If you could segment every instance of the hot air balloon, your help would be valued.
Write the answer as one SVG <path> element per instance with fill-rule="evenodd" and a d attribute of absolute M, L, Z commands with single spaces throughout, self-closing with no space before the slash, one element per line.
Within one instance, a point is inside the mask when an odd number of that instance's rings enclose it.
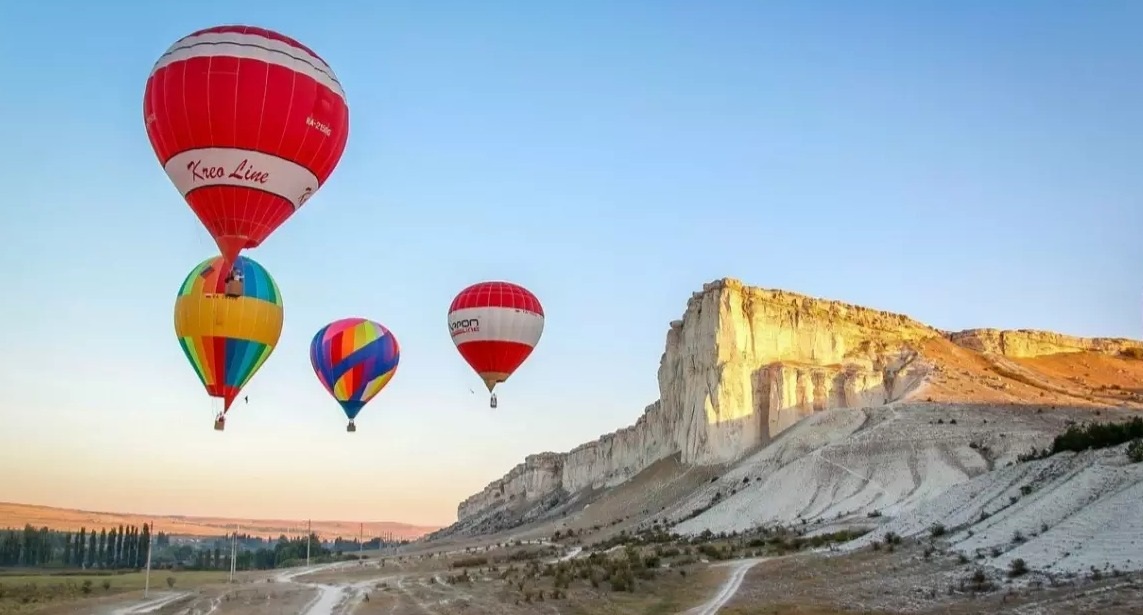
<path fill-rule="evenodd" d="M 290 37 L 263 28 L 233 25 L 203 29 L 179 39 L 158 59 L 148 79 L 144 96 L 144 120 L 150 143 L 167 174 L 218 245 L 227 263 L 232 263 L 242 249 L 257 247 L 325 183 L 341 158 L 348 138 L 349 114 L 344 91 L 329 66 L 310 49 Z"/>
<path fill-rule="evenodd" d="M 477 373 L 484 382 L 491 395 L 490 406 L 496 409 L 497 403 L 494 387 L 503 382 L 528 358 L 541 337 L 544 325 L 544 313 L 538 298 L 522 286 L 504 281 L 491 281 L 474 284 L 461 291 L 452 302 L 447 318 L 450 335 L 462 357 Z"/>
<path fill-rule="evenodd" d="M 283 322 L 283 304 L 277 285 L 262 265 L 246 257 L 238 257 L 232 267 L 225 266 L 223 258 L 216 256 L 204 261 L 193 269 L 182 284 L 175 303 L 174 322 L 176 335 L 183 350 L 209 395 L 222 400 L 222 407 L 215 417 L 215 430 L 223 430 L 227 413 L 240 391 L 268 358 L 279 340 Z"/>
<path fill-rule="evenodd" d="M 311 342 L 310 351 L 311 364 L 320 382 L 341 406 L 349 420 L 347 432 L 356 432 L 354 420 L 364 406 L 388 384 L 396 372 L 400 356 L 399 345 L 394 335 L 384 325 L 362 318 L 347 318 L 330 323 L 318 331 Z"/>

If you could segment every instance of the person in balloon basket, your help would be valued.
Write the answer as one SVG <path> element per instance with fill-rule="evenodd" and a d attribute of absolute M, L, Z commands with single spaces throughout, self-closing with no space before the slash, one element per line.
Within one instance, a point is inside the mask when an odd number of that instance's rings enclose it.
<path fill-rule="evenodd" d="M 225 423 L 226 421 L 225 412 L 220 412 L 216 417 L 214 427 L 215 430 L 222 431 L 225 429 Z M 244 396 L 244 402 L 248 404 L 249 400 L 248 396 Z"/>
<path fill-rule="evenodd" d="M 224 280 L 225 286 L 225 295 L 229 298 L 237 298 L 242 296 L 244 291 L 244 285 L 243 276 L 240 270 L 236 266 Z"/>

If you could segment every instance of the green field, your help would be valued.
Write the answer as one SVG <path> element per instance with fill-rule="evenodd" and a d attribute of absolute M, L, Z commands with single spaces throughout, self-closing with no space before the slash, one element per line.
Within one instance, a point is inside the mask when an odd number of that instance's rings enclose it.
<path fill-rule="evenodd" d="M 0 570 L 0 615 L 20 613 L 31 613 L 44 607 L 68 601 L 102 597 L 142 590 L 145 583 L 145 572 L 70 571 L 48 572 L 41 571 L 37 574 L 28 574 L 28 570 Z M 174 579 L 173 589 L 191 589 L 205 585 L 225 583 L 229 576 L 227 571 L 180 571 L 152 570 L 150 581 L 152 590 L 169 590 L 168 578 Z M 241 579 L 249 577 L 251 573 L 239 573 L 236 578 Z"/>

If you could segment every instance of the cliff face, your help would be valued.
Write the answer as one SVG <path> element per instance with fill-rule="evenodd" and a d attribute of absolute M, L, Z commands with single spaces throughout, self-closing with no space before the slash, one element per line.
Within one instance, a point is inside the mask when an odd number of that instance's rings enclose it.
<path fill-rule="evenodd" d="M 660 401 L 648 406 L 636 423 L 562 454 L 547 453 L 532 457 L 458 506 L 460 521 L 495 509 L 535 502 L 558 489 L 568 493 L 620 484 L 654 462 L 677 453 L 687 464 L 715 464 L 729 462 L 762 445 L 810 413 L 832 408 L 880 405 L 899 397 L 922 380 L 927 368 L 917 357 L 913 345 L 943 333 L 903 316 L 785 292 L 750 288 L 732 279 L 706 284 L 703 291 L 692 296 L 682 319 L 671 323 L 659 371 Z"/>
<path fill-rule="evenodd" d="M 1045 331 L 1025 330 L 1005 331 L 993 329 L 973 329 L 948 334 L 949 339 L 958 345 L 980 352 L 991 353 L 1013 358 L 1032 358 L 1054 354 L 1081 352 L 1093 352 L 1109 354 L 1118 354 L 1137 349 L 1143 349 L 1143 343 L 1132 340 L 1116 338 L 1082 338 Z"/>
<path fill-rule="evenodd" d="M 491 508 L 506 506 L 524 506 L 536 502 L 560 488 L 565 455 L 554 453 L 542 453 L 526 457 L 525 461 L 516 466 L 500 479 L 491 483 L 477 496 L 470 497 L 458 506 L 458 518 L 463 519 Z"/>
<path fill-rule="evenodd" d="M 671 323 L 658 373 L 660 400 L 647 407 L 636 423 L 562 454 L 551 453 L 529 456 L 525 462 L 457 507 L 460 522 L 501 512 L 552 505 L 550 497 L 620 484 L 657 461 L 676 454 L 684 464 L 710 465 L 734 462 L 813 413 L 829 409 L 879 406 L 902 398 L 924 384 L 933 367 L 919 351 L 933 340 L 952 348 L 950 341 L 970 350 L 1023 358 L 1065 352 L 1090 351 L 1116 353 L 1143 345 L 1129 340 L 1076 338 L 1047 332 L 976 330 L 948 334 L 901 315 L 781 291 L 745 287 L 738 281 L 726 279 L 708 284 L 690 299 L 682 319 Z"/>

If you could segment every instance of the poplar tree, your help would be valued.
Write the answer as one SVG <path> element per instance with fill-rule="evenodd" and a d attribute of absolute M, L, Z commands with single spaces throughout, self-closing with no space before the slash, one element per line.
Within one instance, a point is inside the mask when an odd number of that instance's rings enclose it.
<path fill-rule="evenodd" d="M 90 567 L 94 566 L 98 552 L 97 535 L 94 529 L 88 536 L 89 536 L 86 554 L 85 567 L 91 568 Z"/>
<path fill-rule="evenodd" d="M 85 527 L 81 527 L 75 547 L 73 556 L 74 558 L 72 564 L 76 567 L 81 567 L 85 564 L 86 542 L 87 536 Z"/>
<path fill-rule="evenodd" d="M 102 567 L 106 561 L 107 543 L 108 534 L 106 528 L 101 528 L 101 529 L 98 539 L 97 551 L 93 559 L 93 563 Z"/>
<path fill-rule="evenodd" d="M 148 551 L 150 547 L 151 534 L 149 524 L 145 523 L 143 526 L 140 539 L 140 545 L 136 567 L 141 568 L 145 566 Z"/>

